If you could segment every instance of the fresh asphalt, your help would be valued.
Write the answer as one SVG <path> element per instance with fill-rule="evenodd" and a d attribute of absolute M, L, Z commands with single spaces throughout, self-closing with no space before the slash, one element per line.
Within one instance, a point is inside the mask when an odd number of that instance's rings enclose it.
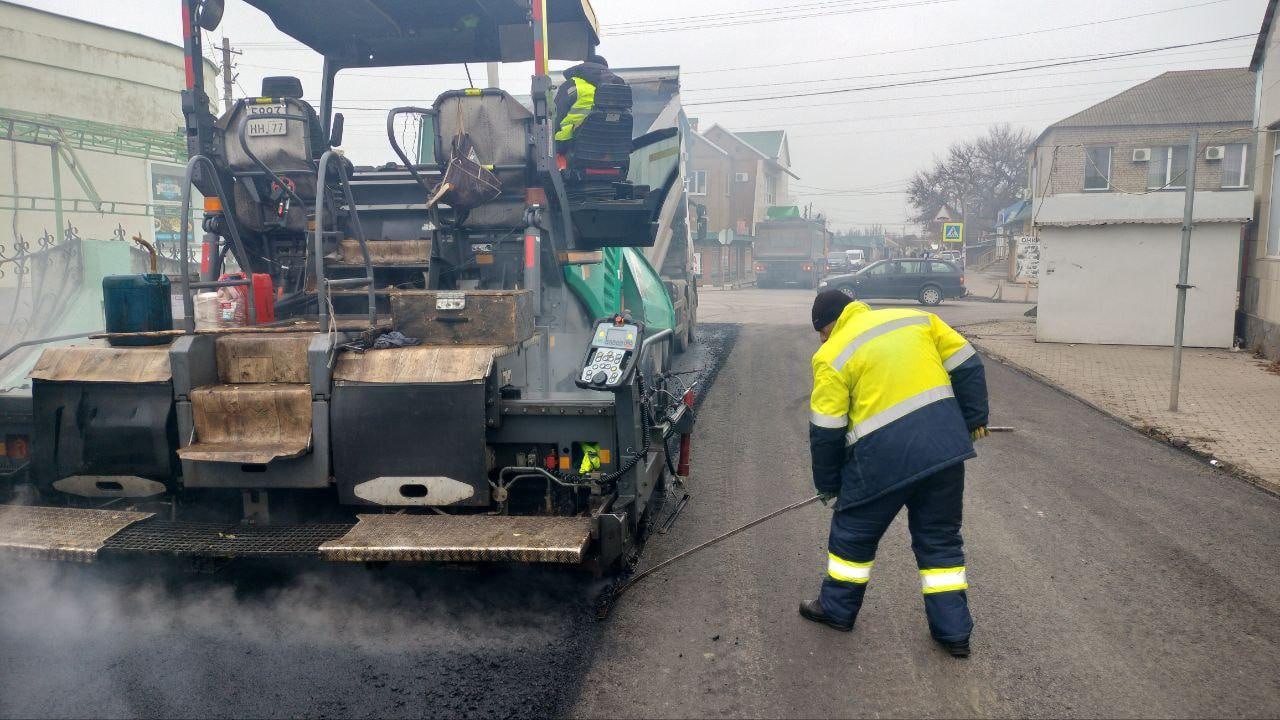
<path fill-rule="evenodd" d="M 0 568 L 0 716 L 482 717 L 568 715 L 601 717 L 1088 716 L 1275 716 L 1280 713 L 1280 598 L 1275 583 L 1280 551 L 1280 500 L 1141 435 L 1018 373 L 988 362 L 994 422 L 1018 429 L 986 440 L 969 466 L 966 515 L 975 657 L 951 659 L 930 645 L 904 523 L 898 522 L 882 544 L 866 606 L 853 633 L 838 633 L 801 620 L 795 606 L 815 593 L 823 571 L 828 510 L 810 505 L 673 566 L 621 597 L 605 624 L 592 620 L 590 579 L 543 571 L 366 571 L 361 568 L 250 568 L 206 577 L 136 567 L 70 567 L 23 563 Z M 742 323 L 736 334 L 713 326 L 689 362 L 720 372 L 701 409 L 688 506 L 670 531 L 650 538 L 641 567 L 811 493 L 806 435 L 808 363 L 816 338 L 805 322 L 811 292 L 754 291 L 703 294 L 702 320 Z M 955 325 L 1021 313 L 1025 306 L 948 302 L 938 312 Z"/>
<path fill-rule="evenodd" d="M 585 679 L 574 714 L 595 717 L 983 717 L 1178 717 L 1275 716 L 1280 713 L 1280 593 L 1275 592 L 1280 553 L 1280 500 L 1167 446 L 1154 441 L 1019 373 L 987 361 L 993 423 L 1017 428 L 984 441 L 968 469 L 965 530 L 975 626 L 973 658 L 953 660 L 930 643 L 904 519 L 900 518 L 881 545 L 863 613 L 851 635 L 801 620 L 796 605 L 815 594 L 823 572 L 829 511 L 812 505 L 688 559 L 632 590 L 617 606 Z M 794 318 L 789 324 L 746 324 L 701 413 L 689 507 L 670 533 L 649 541 L 645 564 L 811 494 L 807 446 L 808 360 L 817 338 L 806 325 L 808 293 L 749 291 L 702 298 L 712 313 L 751 318 L 734 304 L 768 306 L 771 319 Z M 978 320 L 977 303 L 949 303 L 938 314 L 957 325 Z M 1013 314 L 1026 306 L 986 305 L 992 313 Z"/>

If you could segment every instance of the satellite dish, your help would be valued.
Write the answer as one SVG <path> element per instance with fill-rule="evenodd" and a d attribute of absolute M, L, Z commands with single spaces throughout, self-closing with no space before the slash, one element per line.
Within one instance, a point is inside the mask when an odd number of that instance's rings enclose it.
<path fill-rule="evenodd" d="M 198 9 L 197 22 L 200 27 L 207 31 L 213 31 L 219 26 L 222 20 L 224 12 L 224 4 L 223 0 L 200 0 Z"/>

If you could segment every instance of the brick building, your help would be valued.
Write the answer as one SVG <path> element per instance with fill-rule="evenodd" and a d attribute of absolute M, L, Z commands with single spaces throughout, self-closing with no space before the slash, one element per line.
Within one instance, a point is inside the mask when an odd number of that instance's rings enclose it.
<path fill-rule="evenodd" d="M 694 217 L 705 216 L 706 235 L 696 240 L 704 282 L 714 285 L 741 285 L 753 282 L 752 251 L 756 224 L 767 218 L 768 207 L 788 203 L 790 195 L 789 180 L 796 177 L 790 170 L 790 153 L 785 131 L 734 133 L 717 124 L 702 133 L 695 133 L 690 146 L 690 170 L 688 176 L 688 191 Z M 731 237 L 728 246 L 720 242 Z"/>
<path fill-rule="evenodd" d="M 1248 348 L 1260 351 L 1273 360 L 1280 360 L 1280 216 L 1273 218 L 1272 209 L 1280 205 L 1280 163 L 1275 162 L 1280 146 L 1276 136 L 1280 129 L 1280 52 L 1274 52 L 1280 42 L 1274 21 L 1277 10 L 1277 0 L 1271 0 L 1268 4 L 1251 64 L 1256 76 L 1257 114 L 1255 120 L 1257 156 L 1255 175 L 1256 222 L 1245 246 L 1245 274 L 1241 296 L 1240 326 Z"/>
<path fill-rule="evenodd" d="M 1253 214 L 1252 173 L 1254 75 L 1247 68 L 1168 72 L 1048 127 L 1029 150 L 1033 232 L 1040 238 L 1040 302 L 1037 338 L 1042 341 L 1156 345 L 1172 343 L 1190 131 L 1200 132 L 1196 153 L 1195 221 L 1190 268 L 1190 291 L 1186 319 L 1186 343 L 1193 346 L 1231 347 L 1234 337 L 1242 233 Z"/>

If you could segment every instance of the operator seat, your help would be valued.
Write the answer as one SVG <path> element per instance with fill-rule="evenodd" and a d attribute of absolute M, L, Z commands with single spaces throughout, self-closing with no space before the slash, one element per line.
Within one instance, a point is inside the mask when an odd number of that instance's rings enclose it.
<path fill-rule="evenodd" d="M 502 193 L 497 199 L 471 210 L 463 226 L 473 228 L 507 228 L 522 227 L 524 223 L 525 191 L 529 184 L 531 153 L 529 138 L 532 127 L 533 114 L 506 91 L 494 88 L 472 89 L 444 92 L 434 102 L 436 156 L 443 174 L 453 156 L 454 138 L 465 133 L 470 136 L 480 163 L 491 168 L 502 184 Z"/>
<path fill-rule="evenodd" d="M 264 77 L 261 97 L 241 99 L 217 122 L 222 134 L 224 157 L 234 180 L 235 212 L 240 223 L 255 231 L 284 226 L 291 230 L 306 230 L 306 207 L 299 207 L 250 157 L 245 145 L 271 171 L 291 185 L 297 196 L 308 204 L 315 202 L 317 160 L 329 147 L 316 110 L 302 99 L 302 81 L 293 77 Z M 300 116 L 307 120 L 273 120 L 266 116 L 276 114 Z M 246 125 L 245 144 L 241 143 L 241 128 Z M 280 212 L 286 206 L 287 213 Z"/>
<path fill-rule="evenodd" d="M 632 137 L 634 121 L 632 113 L 633 99 L 631 87 L 624 83 L 606 83 L 596 87 L 594 108 L 574 134 L 574 139 L 564 145 L 567 164 L 566 179 L 572 183 L 619 182 L 626 180 L 633 146 Z"/>

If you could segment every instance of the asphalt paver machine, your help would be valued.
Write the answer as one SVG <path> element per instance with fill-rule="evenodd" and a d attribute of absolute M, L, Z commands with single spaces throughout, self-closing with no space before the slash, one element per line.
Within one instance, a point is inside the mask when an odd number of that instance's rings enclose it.
<path fill-rule="evenodd" d="M 108 554 L 158 554 L 219 558 L 300 554 L 347 562 L 547 562 L 613 569 L 634 547 L 673 459 L 667 442 L 692 428 L 692 406 L 669 372 L 674 312 L 661 278 L 644 258 L 672 204 L 683 202 L 681 129 L 673 126 L 632 140 L 624 86 L 604 93 L 578 132 L 576 153 L 557 146 L 549 59 L 583 60 L 599 43 L 596 19 L 588 0 L 243 0 L 324 58 L 321 107 L 308 104 L 295 78 L 268 78 L 261 97 L 243 99 L 217 118 L 203 87 L 201 33 L 220 24 L 221 1 L 182 0 L 188 84 L 182 96 L 190 153 L 182 216 L 188 220 L 193 187 L 204 197 L 203 236 L 182 228 L 183 257 L 203 247 L 204 267 L 175 280 L 179 325 L 172 331 L 129 333 L 45 350 L 33 371 L 32 479 L 0 507 L 0 551 L 82 561 Z M 374 168 L 357 165 L 339 151 L 344 120 L 333 111 L 335 76 L 360 68 L 533 61 L 532 110 L 500 89 L 463 88 L 440 95 L 430 107 L 396 107 L 387 118 L 387 141 L 401 162 Z M 243 328 L 197 325 L 197 295 L 231 289 L 248 305 Z M 401 146 L 395 127 L 408 114 L 435 136 L 430 162 Z M 628 144 L 622 154 L 608 150 L 622 136 Z M 275 320 L 263 321 L 265 304 L 274 305 Z"/>

